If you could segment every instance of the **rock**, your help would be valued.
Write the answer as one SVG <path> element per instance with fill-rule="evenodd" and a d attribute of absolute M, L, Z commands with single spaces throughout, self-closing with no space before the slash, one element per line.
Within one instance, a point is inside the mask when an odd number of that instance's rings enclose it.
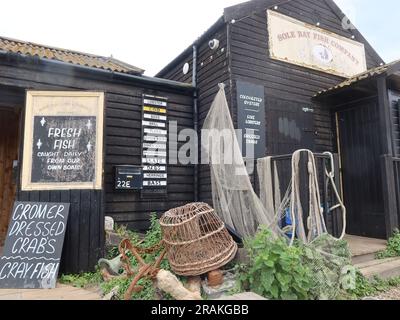
<path fill-rule="evenodd" d="M 225 300 L 232 301 L 230 300 L 245 301 L 264 300 L 269 300 L 252 292 L 246 292 L 244 293 L 237 294 L 230 296 L 225 295 L 215 300 Z"/>
<path fill-rule="evenodd" d="M 201 296 L 201 279 L 198 275 L 198 277 L 189 277 L 186 284 L 184 285 L 186 289 L 187 289 L 192 292 Z"/>
<path fill-rule="evenodd" d="M 171 295 L 174 299 L 179 300 L 202 300 L 202 296 L 198 293 L 194 293 L 184 287 L 182 283 L 178 279 L 175 275 L 168 271 L 161 269 L 158 273 L 156 277 L 156 286 L 163 291 Z"/>
<path fill-rule="evenodd" d="M 106 216 L 105 219 L 105 224 L 104 226 L 106 231 L 111 231 L 111 233 L 114 229 L 114 219 L 112 217 Z"/>
<path fill-rule="evenodd" d="M 113 300 L 114 297 L 117 296 L 119 290 L 119 286 L 117 286 L 111 290 L 111 292 L 104 296 L 102 300 Z"/>

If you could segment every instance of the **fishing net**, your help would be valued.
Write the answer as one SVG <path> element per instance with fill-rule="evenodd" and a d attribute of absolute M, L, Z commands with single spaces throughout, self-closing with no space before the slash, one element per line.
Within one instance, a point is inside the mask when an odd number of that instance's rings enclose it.
<path fill-rule="evenodd" d="M 284 196 L 280 199 L 280 181 L 276 163 L 272 163 L 272 157 L 258 160 L 257 168 L 260 185 L 260 197 L 264 204 L 274 210 L 276 218 L 286 236 L 290 239 L 290 244 L 294 244 L 295 240 L 304 246 L 304 264 L 309 267 L 313 275 L 313 285 L 312 292 L 315 299 L 323 300 L 336 299 L 346 283 L 347 271 L 351 265 L 351 256 L 347 242 L 342 239 L 345 233 L 345 224 L 339 240 L 328 234 L 321 203 L 317 169 L 313 153 L 308 150 L 298 150 L 293 155 L 291 161 L 291 178 Z M 308 211 L 306 216 L 304 213 L 299 189 L 306 187 L 300 183 L 301 156 L 302 152 L 307 156 L 308 190 Z M 332 184 L 332 188 L 339 204 L 328 209 L 332 210 L 341 208 L 345 219 L 346 211 L 337 191 L 334 181 L 334 172 L 324 172 Z"/>
<path fill-rule="evenodd" d="M 257 170 L 260 186 L 260 198 L 254 191 L 238 142 L 225 95 L 224 85 L 220 84 L 220 89 L 212 105 L 204 123 L 202 137 L 202 154 L 210 165 L 213 203 L 215 211 L 222 219 L 226 223 L 243 236 L 254 236 L 261 224 L 267 226 L 275 236 L 284 236 L 292 246 L 297 241 L 304 245 L 306 254 L 304 261 L 314 273 L 314 291 L 316 299 L 335 299 L 341 288 L 341 278 L 346 267 L 351 265 L 350 256 L 347 242 L 341 240 L 345 233 L 345 224 L 340 239 L 335 238 L 327 233 L 327 229 L 321 206 L 320 192 L 318 182 L 317 170 L 313 153 L 308 150 L 300 150 L 294 153 L 291 162 L 291 178 L 284 195 L 282 195 L 278 172 L 276 164 L 272 164 L 271 158 L 259 159 L 257 165 Z M 300 157 L 302 153 L 306 153 L 308 159 L 307 164 L 309 196 L 309 212 L 304 213 L 301 201 L 300 189 L 305 186 L 300 186 Z M 333 181 L 334 172 L 325 172 L 332 184 L 339 204 L 329 209 L 342 208 L 344 222 L 346 212 Z M 286 224 L 282 224 L 282 219 L 286 219 Z"/>
<path fill-rule="evenodd" d="M 226 99 L 224 85 L 220 84 L 220 89 L 212 105 L 203 125 L 202 136 L 202 152 L 203 160 L 210 164 L 213 203 L 214 209 L 227 225 L 234 229 L 243 236 L 253 236 L 260 225 L 264 225 L 269 226 L 274 234 L 278 235 L 280 232 L 275 223 L 275 219 L 274 212 L 266 209 L 253 189 L 242 155 Z"/>
<path fill-rule="evenodd" d="M 351 254 L 348 245 L 346 241 L 337 239 L 328 234 L 324 234 L 305 246 L 304 264 L 310 268 L 313 274 L 313 285 L 312 292 L 315 299 L 322 300 L 329 300 L 336 299 L 345 287 L 348 276 L 349 278 L 348 270 L 351 270 Z"/>

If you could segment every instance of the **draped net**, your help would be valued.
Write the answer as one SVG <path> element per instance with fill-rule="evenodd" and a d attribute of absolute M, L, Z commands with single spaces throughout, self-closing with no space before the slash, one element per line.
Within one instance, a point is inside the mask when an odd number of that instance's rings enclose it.
<path fill-rule="evenodd" d="M 279 188 L 279 176 L 275 165 L 272 165 L 271 158 L 259 159 L 257 165 L 258 176 L 260 183 L 260 198 L 254 191 L 242 154 L 230 113 L 225 94 L 224 85 L 220 83 L 218 92 L 203 125 L 202 136 L 202 161 L 208 161 L 210 167 L 213 204 L 215 210 L 225 223 L 244 237 L 254 236 L 259 226 L 264 225 L 268 227 L 275 236 L 284 236 L 292 246 L 296 237 L 306 248 L 307 253 L 305 261 L 315 274 L 315 294 L 317 299 L 332 299 L 336 297 L 341 287 L 342 269 L 350 263 L 350 256 L 347 243 L 331 236 L 327 232 L 323 215 L 321 209 L 321 203 L 314 159 L 312 152 L 305 150 L 301 150 L 295 153 L 292 160 L 292 179 L 283 197 Z M 301 152 L 308 152 L 309 189 L 310 201 L 306 219 L 304 219 L 300 196 L 299 173 L 299 161 Z M 282 219 L 289 210 L 292 221 L 292 225 L 285 228 L 280 227 Z M 307 223 L 305 227 L 303 220 Z"/>

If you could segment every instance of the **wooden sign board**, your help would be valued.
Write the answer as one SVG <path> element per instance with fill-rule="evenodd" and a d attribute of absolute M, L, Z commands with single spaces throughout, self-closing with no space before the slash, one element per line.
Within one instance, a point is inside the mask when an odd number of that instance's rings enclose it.
<path fill-rule="evenodd" d="M 0 288 L 28 289 L 55 288 L 57 279 L 69 211 L 70 204 L 54 203 L 28 202 L 15 202 L 10 222 L 3 254 L 0 258 Z"/>
<path fill-rule="evenodd" d="M 238 114 L 238 129 L 242 129 L 242 153 L 244 158 L 251 159 L 258 159 L 266 156 L 266 130 L 265 91 L 264 86 L 241 81 L 237 81 L 237 92 Z"/>
<path fill-rule="evenodd" d="M 168 124 L 167 120 L 168 102 L 168 98 L 148 95 L 143 95 L 142 128 L 142 155 L 143 177 L 143 189 L 141 193 L 142 198 L 150 198 L 165 197 L 167 193 L 167 179 L 168 175 L 167 171 L 168 145 Z"/>
<path fill-rule="evenodd" d="M 95 92 L 46 92 L 28 91 L 26 108 L 24 150 L 22 176 L 22 191 L 41 190 L 92 189 L 101 189 L 102 185 L 103 151 L 103 128 L 104 94 Z"/>
<path fill-rule="evenodd" d="M 305 67 L 344 77 L 352 77 L 367 70 L 366 56 L 364 44 L 295 19 L 272 10 L 267 10 L 270 56 L 274 59 Z"/>

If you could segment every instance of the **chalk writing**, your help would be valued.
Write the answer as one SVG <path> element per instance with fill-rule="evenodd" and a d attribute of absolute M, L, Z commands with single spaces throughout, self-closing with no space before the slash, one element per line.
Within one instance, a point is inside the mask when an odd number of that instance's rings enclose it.
<path fill-rule="evenodd" d="M 11 220 L 4 249 L 4 254 L 0 259 L 0 288 L 54 288 L 58 272 L 69 210 L 69 204 L 16 202 L 13 209 Z"/>

